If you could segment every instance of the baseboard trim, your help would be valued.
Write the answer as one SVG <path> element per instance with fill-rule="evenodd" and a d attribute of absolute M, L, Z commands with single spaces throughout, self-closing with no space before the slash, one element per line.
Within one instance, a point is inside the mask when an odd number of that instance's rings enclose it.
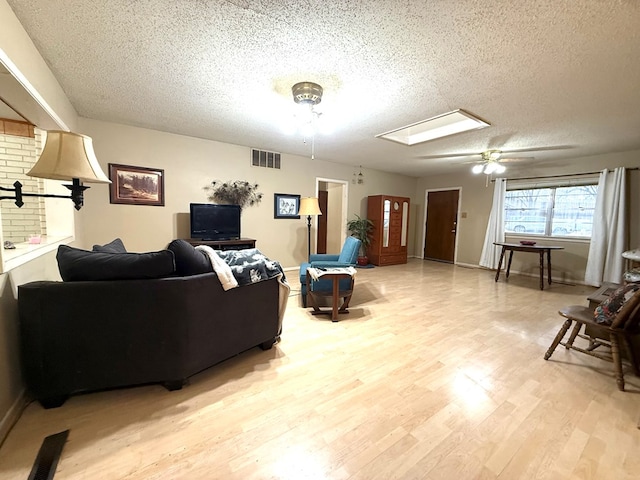
<path fill-rule="evenodd" d="M 552 275 L 552 283 L 572 286 L 583 285 L 587 285 L 582 281 L 573 279 L 559 278 Z M 515 274 L 539 279 L 539 273 L 531 272 L 523 272 L 516 270 L 511 270 L 510 275 Z M 505 275 L 504 269 L 500 272 L 500 279 Z M 547 278 L 545 272 L 544 280 L 546 286 L 547 284 Z M 495 272 L 495 270 L 492 271 Z"/>
<path fill-rule="evenodd" d="M 0 447 L 4 443 L 10 431 L 20 417 L 26 405 L 26 391 L 24 388 L 18 396 L 11 407 L 9 409 L 0 422 Z"/>
<path fill-rule="evenodd" d="M 468 268 L 476 269 L 485 268 L 480 266 L 476 264 L 471 264 L 460 262 L 456 262 L 455 265 L 458 266 Z"/>

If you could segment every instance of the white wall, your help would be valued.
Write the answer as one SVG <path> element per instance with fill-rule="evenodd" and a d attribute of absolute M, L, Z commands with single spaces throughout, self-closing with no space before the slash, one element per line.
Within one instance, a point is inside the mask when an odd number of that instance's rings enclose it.
<path fill-rule="evenodd" d="M 330 178 L 349 182 L 353 172 L 353 167 L 282 153 L 281 170 L 250 166 L 250 148 L 246 147 L 83 118 L 79 118 L 79 132 L 92 137 L 96 155 L 106 173 L 109 163 L 141 166 L 163 169 L 165 176 L 165 207 L 109 204 L 109 186 L 96 184 L 85 193 L 85 205 L 82 210 L 81 245 L 89 249 L 95 243 L 103 244 L 119 236 L 130 251 L 162 250 L 173 238 L 185 238 L 189 236 L 189 202 L 207 202 L 204 187 L 212 180 L 245 180 L 259 184 L 264 197 L 259 205 L 246 208 L 242 214 L 242 236 L 257 239 L 256 246 L 269 257 L 280 262 L 285 267 L 296 267 L 306 259 L 307 231 L 305 219 L 273 219 L 274 193 L 289 193 L 315 197 L 316 178 Z M 366 196 L 383 193 L 399 195 L 407 191 L 415 191 L 416 180 L 411 177 L 368 170 L 366 185 L 348 185 L 348 207 L 349 217 L 366 214 Z"/>
<path fill-rule="evenodd" d="M 17 286 L 30 281 L 53 279 L 59 279 L 54 253 L 50 253 L 0 276 L 0 442 L 4 439 L 15 414 L 19 413 L 22 407 L 21 396 L 24 388 L 20 369 L 18 339 Z M 75 129 L 77 115 L 60 86 L 5 0 L 0 0 L 0 61 L 12 72 L 17 71 L 43 102 L 55 112 L 58 119 L 71 129 Z M 37 104 L 30 95 L 25 93 L 21 85 L 11 77 L 4 75 L 0 80 L 3 98 L 17 102 L 27 99 L 30 108 Z M 54 121 L 40 105 L 31 110 L 37 123 L 41 119 L 47 125 L 38 125 L 45 128 L 58 128 L 62 126 Z"/>
<path fill-rule="evenodd" d="M 414 196 L 420 204 L 416 206 L 416 250 L 420 256 L 423 248 L 424 214 L 425 190 L 462 187 L 460 212 L 467 216 L 459 219 L 458 236 L 457 263 L 472 265 L 478 265 L 492 203 L 493 184 L 486 185 L 485 176 L 467 173 L 419 178 Z M 543 168 L 509 168 L 504 176 L 508 178 L 537 177 L 552 175 L 572 174 L 599 171 L 603 169 L 624 166 L 628 168 L 640 167 L 640 150 L 563 160 L 556 166 L 548 165 Z M 561 280 L 578 283 L 583 281 L 589 247 L 589 243 L 585 241 L 553 240 L 544 243 L 564 246 L 564 250 L 553 253 L 552 263 L 554 276 Z M 640 171 L 633 170 L 629 172 L 630 227 L 629 245 L 634 248 L 640 245 Z M 512 270 L 538 275 L 538 257 L 534 255 L 516 254 L 513 258 Z"/>

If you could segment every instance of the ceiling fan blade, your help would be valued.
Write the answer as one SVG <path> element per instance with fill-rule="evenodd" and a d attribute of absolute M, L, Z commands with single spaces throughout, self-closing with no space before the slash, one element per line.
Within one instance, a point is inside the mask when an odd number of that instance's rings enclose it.
<path fill-rule="evenodd" d="M 496 151 L 500 153 L 500 155 L 505 155 L 529 152 L 543 151 L 562 150 L 576 148 L 571 145 L 556 145 L 558 146 L 538 147 L 511 149 L 498 149 L 500 148 L 486 150 L 479 152 L 471 152 L 463 153 L 459 152 L 455 153 L 418 156 L 413 158 L 426 159 L 438 159 L 449 158 L 472 157 L 482 157 L 488 152 Z M 517 158 L 533 159 L 533 157 L 519 157 Z M 508 159 L 506 158 L 500 158 L 500 162 Z M 474 162 L 465 162 L 469 164 Z"/>
<path fill-rule="evenodd" d="M 521 153 L 527 152 L 544 151 L 561 150 L 570 149 L 575 147 L 571 145 L 557 145 L 559 146 L 537 147 L 526 148 L 512 149 L 501 149 L 502 154 Z"/>
<path fill-rule="evenodd" d="M 469 153 L 457 153 L 445 154 L 431 155 L 417 156 L 414 158 L 427 159 L 434 159 L 449 158 L 464 157 L 481 156 L 481 155 L 480 151 L 476 153 L 473 152 Z"/>
<path fill-rule="evenodd" d="M 516 163 L 526 161 L 530 161 L 535 159 L 535 157 L 510 157 L 508 158 L 501 158 L 499 159 L 499 163 Z"/>

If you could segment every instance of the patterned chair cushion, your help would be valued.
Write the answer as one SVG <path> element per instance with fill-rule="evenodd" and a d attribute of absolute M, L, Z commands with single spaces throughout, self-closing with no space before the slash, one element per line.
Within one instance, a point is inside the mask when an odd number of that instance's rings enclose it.
<path fill-rule="evenodd" d="M 634 295 L 636 291 L 640 289 L 640 283 L 629 283 L 618 288 L 594 310 L 594 316 L 597 323 L 607 325 L 611 325 L 615 316 L 622 308 L 627 301 Z"/>

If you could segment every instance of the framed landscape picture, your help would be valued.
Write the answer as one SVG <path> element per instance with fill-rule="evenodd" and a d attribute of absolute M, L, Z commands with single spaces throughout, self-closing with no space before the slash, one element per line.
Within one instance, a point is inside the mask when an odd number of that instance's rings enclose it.
<path fill-rule="evenodd" d="M 114 164 L 109 164 L 109 177 L 111 181 L 110 190 L 110 203 L 115 204 L 149 205 L 154 206 L 164 206 L 164 170 L 151 168 Z"/>
<path fill-rule="evenodd" d="M 299 219 L 298 211 L 300 206 L 300 195 L 285 194 L 277 193 L 274 196 L 274 218 L 279 219 L 286 218 Z"/>

